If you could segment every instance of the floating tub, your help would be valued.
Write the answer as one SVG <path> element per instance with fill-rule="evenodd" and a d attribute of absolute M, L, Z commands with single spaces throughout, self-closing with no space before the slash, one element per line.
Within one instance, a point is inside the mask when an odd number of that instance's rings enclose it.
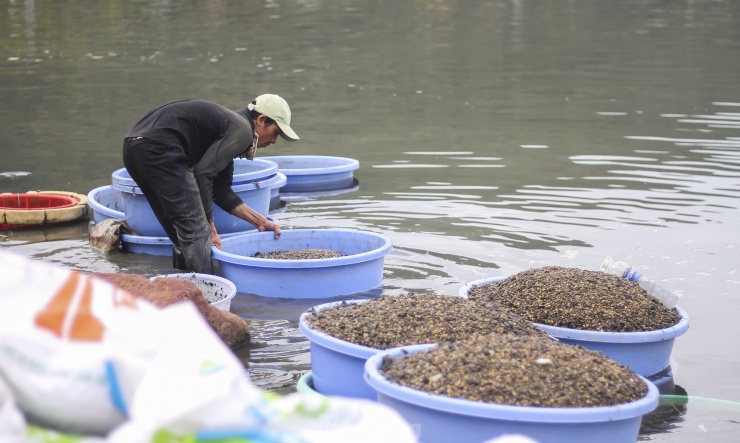
<path fill-rule="evenodd" d="M 327 156 L 296 155 L 294 156 L 282 156 L 262 157 L 262 159 L 273 161 L 277 163 L 279 171 L 286 175 L 287 183 L 283 189 L 284 192 L 302 192 L 323 191 L 346 188 L 352 186 L 353 180 L 353 171 L 359 168 L 359 161 L 350 158 Z"/>
<path fill-rule="evenodd" d="M 392 248 L 391 240 L 379 234 L 347 229 L 302 229 L 298 230 L 283 230 L 280 238 L 275 240 L 273 231 L 248 233 L 227 238 L 222 241 L 223 251 L 213 247 L 213 257 L 219 261 L 220 274 L 235 283 L 239 291 L 270 297 L 303 298 L 320 298 L 351 294 L 375 288 L 382 283 L 384 257 Z M 343 257 L 303 260 L 286 260 L 257 258 L 253 256 L 257 253 L 305 249 L 327 249 L 340 253 Z"/>
<path fill-rule="evenodd" d="M 99 223 L 109 218 L 118 219 L 126 218 L 122 207 L 121 192 L 110 185 L 106 185 L 91 190 L 87 195 L 87 202 L 93 212 L 93 219 L 94 223 Z"/>
<path fill-rule="evenodd" d="M 0 194 L 0 229 L 11 229 L 44 226 L 76 220 L 86 215 L 86 205 L 73 196 L 56 193 L 48 193 L 31 192 L 27 193 L 6 193 Z"/>
<path fill-rule="evenodd" d="M 180 273 L 176 274 L 168 274 L 151 277 L 150 282 L 162 277 L 183 279 L 188 280 L 195 284 L 209 303 L 211 305 L 221 310 L 229 311 L 231 302 L 237 292 L 235 285 L 227 279 L 213 275 L 196 273 Z"/>
<path fill-rule="evenodd" d="M 307 201 L 319 198 L 327 197 L 331 197 L 353 192 L 359 190 L 359 182 L 355 177 L 349 187 L 333 190 L 321 191 L 299 192 L 286 192 L 280 191 L 280 197 L 281 201 L 290 202 L 303 201 Z"/>
<path fill-rule="evenodd" d="M 139 254 L 145 254 L 157 256 L 172 256 L 172 243 L 168 237 L 161 237 L 143 236 L 131 234 L 121 234 L 121 245 L 123 250 L 130 253 Z M 257 229 L 250 224 L 251 228 L 250 230 L 232 233 L 219 234 L 222 239 L 255 231 Z M 266 217 L 275 223 L 275 218 L 271 216 Z"/>
<path fill-rule="evenodd" d="M 436 395 L 402 386 L 389 381 L 377 371 L 384 358 L 389 357 L 395 359 L 431 348 L 436 345 L 425 344 L 395 348 L 379 352 L 369 358 L 365 366 L 365 380 L 377 392 L 377 401 L 396 410 L 416 429 L 421 443 L 451 442 L 462 443 L 479 443 L 507 434 L 522 434 L 542 443 L 633 443 L 637 440 L 642 416 L 654 410 L 659 402 L 658 389 L 651 383 L 643 378 L 648 388 L 648 394 L 643 398 L 632 402 L 614 406 L 571 408 L 530 407 L 484 403 Z"/>
<path fill-rule="evenodd" d="M 687 331 L 689 324 L 688 314 L 680 307 L 676 306 L 681 318 L 677 324 L 671 327 L 655 331 L 637 332 L 606 332 L 581 330 L 551 326 L 537 323 L 534 324 L 562 342 L 581 345 L 591 350 L 600 351 L 610 358 L 628 367 L 641 376 L 648 377 L 663 371 L 669 364 L 671 354 L 675 339 Z M 507 277 L 494 277 L 473 281 L 460 288 L 459 295 L 467 297 L 470 290 L 476 286 L 498 282 Z"/>
<path fill-rule="evenodd" d="M 367 359 L 378 352 L 378 349 L 355 344 L 342 340 L 310 327 L 307 320 L 311 313 L 307 311 L 300 316 L 299 323 L 299 329 L 310 341 L 312 380 L 315 389 L 322 394 L 347 397 L 362 398 L 372 400 L 376 400 L 376 392 L 364 379 L 364 369 Z M 339 301 L 319 305 L 313 308 L 318 311 L 338 306 L 345 302 Z M 352 300 L 345 303 L 363 304 L 369 300 Z"/>
<path fill-rule="evenodd" d="M 166 233 L 159 223 L 142 191 L 138 187 L 114 183 L 112 187 L 120 191 L 123 210 L 128 227 L 141 236 L 160 237 L 166 237 Z M 233 191 L 249 206 L 262 215 L 268 215 L 272 186 L 279 184 L 282 178 L 276 175 L 263 181 L 256 181 L 232 186 Z M 222 209 L 213 203 L 212 212 L 216 228 L 219 233 L 231 233 L 249 230 L 253 225 L 222 210 Z"/>

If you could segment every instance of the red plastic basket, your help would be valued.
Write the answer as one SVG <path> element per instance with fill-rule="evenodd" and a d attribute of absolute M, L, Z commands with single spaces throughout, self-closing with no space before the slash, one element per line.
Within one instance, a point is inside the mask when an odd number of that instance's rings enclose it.
<path fill-rule="evenodd" d="M 40 209 L 49 209 L 64 208 L 74 206 L 78 204 L 77 200 L 73 197 L 38 193 L 28 194 L 0 194 L 0 209 L 9 210 Z"/>
<path fill-rule="evenodd" d="M 46 194 L 40 193 L 25 193 L 21 194 L 0 194 L 0 212 L 3 216 L 0 220 L 0 229 L 11 229 L 37 226 L 37 224 L 28 224 L 6 223 L 6 211 L 18 212 L 27 211 L 41 211 L 61 209 L 77 206 L 79 203 L 76 199 L 70 196 Z"/>

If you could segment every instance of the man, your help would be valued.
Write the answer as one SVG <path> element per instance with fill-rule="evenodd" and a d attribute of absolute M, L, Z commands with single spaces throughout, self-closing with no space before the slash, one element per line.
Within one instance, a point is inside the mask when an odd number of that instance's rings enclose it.
<path fill-rule="evenodd" d="M 192 272 L 212 274 L 211 244 L 221 249 L 221 241 L 214 224 L 212 214 L 212 201 L 227 212 L 252 224 L 260 231 L 274 231 L 276 240 L 281 234 L 279 226 L 245 204 L 231 189 L 235 157 L 245 156 L 251 160 L 257 148 L 264 148 L 276 142 L 278 135 L 289 141 L 300 139 L 290 126 L 291 112 L 286 100 L 274 94 L 265 94 L 259 96 L 244 109 L 233 111 L 215 103 L 201 100 L 188 100 L 171 103 L 151 110 L 138 121 L 125 137 L 123 148 L 123 162 L 130 175 L 137 183 L 173 244 L 173 268 Z"/>

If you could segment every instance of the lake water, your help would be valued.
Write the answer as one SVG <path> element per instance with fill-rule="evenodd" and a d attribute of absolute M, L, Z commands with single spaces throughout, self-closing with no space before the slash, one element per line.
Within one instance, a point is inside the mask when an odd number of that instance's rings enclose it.
<path fill-rule="evenodd" d="M 357 159 L 359 188 L 339 195 L 292 200 L 273 214 L 285 229 L 342 227 L 377 232 L 392 238 L 394 249 L 385 259 L 383 291 L 456 293 L 465 282 L 551 264 L 595 270 L 606 255 L 636 265 L 642 273 L 681 295 L 679 303 L 690 315 L 690 330 L 676 341 L 671 364 L 675 382 L 691 397 L 686 409 L 664 414 L 641 431 L 640 440 L 665 442 L 736 441 L 740 432 L 740 234 L 737 225 L 740 190 L 740 2 L 715 0 L 567 0 L 416 1 L 288 0 L 254 2 L 109 0 L 102 2 L 0 1 L 0 191 L 61 190 L 83 193 L 111 182 L 110 174 L 121 166 L 122 137 L 139 117 L 153 106 L 188 98 L 208 99 L 238 110 L 262 92 L 278 93 L 289 101 L 300 143 L 279 142 L 258 155 L 333 155 Z M 300 312 L 323 301 L 274 299 L 240 293 L 231 309 L 248 320 L 254 336 L 250 348 L 237 351 L 255 383 L 266 389 L 288 393 L 310 368 L 309 345 L 296 326 Z M 0 248 L 87 272 L 170 273 L 170 258 L 122 254 L 105 258 L 88 247 L 86 221 L 60 227 L 0 232 Z"/>

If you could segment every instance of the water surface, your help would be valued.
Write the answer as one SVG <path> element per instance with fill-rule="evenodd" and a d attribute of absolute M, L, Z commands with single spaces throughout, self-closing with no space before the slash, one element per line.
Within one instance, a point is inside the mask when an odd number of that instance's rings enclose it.
<path fill-rule="evenodd" d="M 206 98 L 237 110 L 261 92 L 278 93 L 289 101 L 300 143 L 280 143 L 257 155 L 301 154 L 346 156 L 360 160 L 357 189 L 338 195 L 291 200 L 274 215 L 285 228 L 341 227 L 379 232 L 391 238 L 395 249 L 386 257 L 383 290 L 390 293 L 435 291 L 454 295 L 465 282 L 551 264 L 596 270 L 606 255 L 634 264 L 641 272 L 682 295 L 679 303 L 690 315 L 690 330 L 675 342 L 672 364 L 675 382 L 693 398 L 682 412 L 667 413 L 641 433 L 641 441 L 736 441 L 739 411 L 726 402 L 740 402 L 740 328 L 738 211 L 740 190 L 740 4 L 727 0 L 526 1 L 414 1 L 288 0 L 259 2 L 114 0 L 102 2 L 0 1 L 0 191 L 63 190 L 84 193 L 110 182 L 110 174 L 122 166 L 121 142 L 132 123 L 151 107 L 186 98 Z M 237 351 L 255 383 L 271 391 L 290 392 L 300 376 L 311 369 L 307 342 L 296 327 L 300 312 L 323 301 L 275 300 L 242 293 L 232 304 L 232 310 L 248 320 L 254 335 L 251 347 Z M 123 255 L 102 257 L 87 246 L 87 222 L 62 227 L 0 233 L 0 245 L 22 254 L 84 271 L 156 274 L 171 271 L 169 258 Z"/>

